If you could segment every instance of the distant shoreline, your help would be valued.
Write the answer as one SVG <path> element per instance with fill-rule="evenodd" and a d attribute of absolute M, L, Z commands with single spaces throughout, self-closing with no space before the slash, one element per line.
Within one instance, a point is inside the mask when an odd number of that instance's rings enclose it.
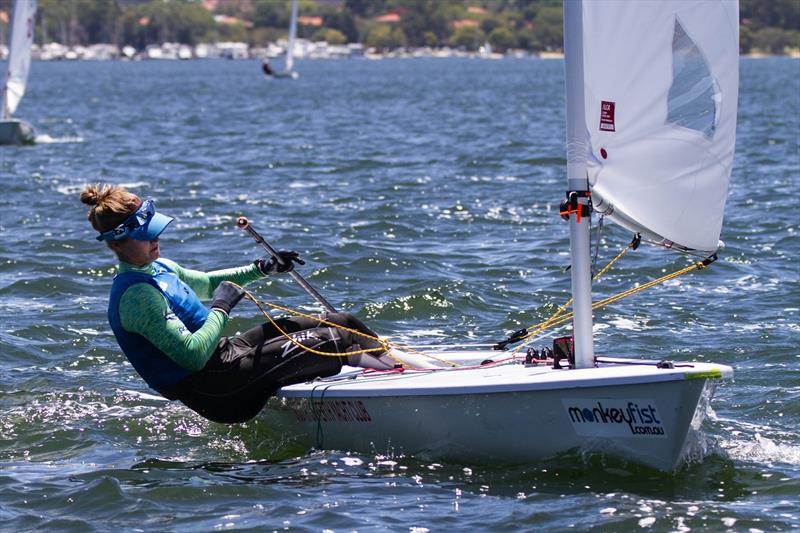
<path fill-rule="evenodd" d="M 252 47 L 243 42 L 202 43 L 195 46 L 185 44 L 164 42 L 160 45 L 150 45 L 144 50 L 138 50 L 130 46 L 119 47 L 112 44 L 99 44 L 69 47 L 53 42 L 43 45 L 34 45 L 31 59 L 47 61 L 98 60 L 142 60 L 149 61 L 207 59 L 257 59 L 265 62 L 281 58 L 286 52 L 287 41 L 280 40 L 265 47 Z M 402 48 L 382 50 L 367 48 L 360 44 L 335 45 L 322 41 L 297 40 L 295 44 L 295 58 L 303 60 L 314 59 L 343 59 L 360 58 L 374 60 L 401 58 L 453 58 L 500 59 L 507 58 L 541 60 L 564 59 L 563 51 L 557 50 L 536 52 L 519 49 L 498 53 L 482 47 L 478 50 L 467 50 L 447 47 L 437 48 Z M 800 58 L 800 49 L 788 49 L 786 54 L 776 54 L 754 51 L 739 55 L 744 58 L 764 58 L 779 57 Z M 8 50 L 0 44 L 0 60 L 5 60 Z"/>
<path fill-rule="evenodd" d="M 757 52 L 753 52 L 745 54 L 741 54 L 740 57 L 753 58 L 764 58 L 783 57 L 787 57 L 796 59 L 800 59 L 800 51 L 794 51 L 787 54 L 772 54 Z"/>

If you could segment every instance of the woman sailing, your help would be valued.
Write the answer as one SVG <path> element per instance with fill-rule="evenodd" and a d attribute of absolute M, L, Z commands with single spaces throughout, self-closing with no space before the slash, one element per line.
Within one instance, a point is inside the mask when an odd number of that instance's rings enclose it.
<path fill-rule="evenodd" d="M 234 423 L 249 420 L 261 410 L 270 396 L 283 386 L 337 374 L 344 364 L 379 369 L 393 369 L 395 362 L 369 328 L 350 313 L 326 313 L 321 317 L 325 322 L 305 317 L 287 317 L 257 326 L 237 336 L 224 336 L 223 331 L 231 312 L 245 293 L 241 286 L 268 276 L 290 271 L 296 263 L 305 264 L 295 251 L 279 251 L 282 265 L 273 258 L 256 260 L 247 266 L 204 272 L 189 269 L 160 256 L 160 235 L 174 219 L 156 210 L 153 199 L 143 199 L 122 187 L 107 184 L 87 185 L 80 195 L 81 202 L 90 206 L 88 219 L 98 234 L 97 240 L 105 242 L 119 260 L 109 299 L 108 318 L 117 341 L 131 364 L 149 386 L 170 400 L 177 400 L 213 422 Z M 316 355 L 307 350 L 343 354 L 337 357 Z M 208 309 L 200 301 L 211 299 Z"/>

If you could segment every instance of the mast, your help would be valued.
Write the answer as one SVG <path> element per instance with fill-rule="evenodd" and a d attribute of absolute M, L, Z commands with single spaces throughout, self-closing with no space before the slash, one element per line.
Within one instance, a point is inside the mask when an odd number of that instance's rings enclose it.
<path fill-rule="evenodd" d="M 298 0 L 292 0 L 290 25 L 287 48 L 287 54 L 285 68 L 286 72 L 291 72 L 293 68 L 294 45 L 296 37 L 296 33 L 298 12 Z"/>
<path fill-rule="evenodd" d="M 582 192 L 588 193 L 589 187 L 586 164 L 586 129 L 584 91 L 583 26 L 583 6 L 581 1 L 565 1 L 564 6 L 564 36 L 566 99 L 566 140 L 568 192 L 577 192 L 578 210 L 584 210 L 589 204 L 589 196 L 582 196 Z M 569 218 L 571 254 L 571 275 L 573 299 L 573 328 L 575 363 L 576 368 L 589 368 L 594 366 L 594 358 L 592 329 L 590 247 L 590 214 L 580 214 L 572 213 Z"/>

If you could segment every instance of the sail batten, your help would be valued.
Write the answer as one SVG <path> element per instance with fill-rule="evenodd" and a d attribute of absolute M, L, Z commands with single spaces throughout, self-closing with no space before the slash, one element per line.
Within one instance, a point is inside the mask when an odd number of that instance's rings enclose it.
<path fill-rule="evenodd" d="M 734 0 L 688 2 L 681 0 L 636 3 L 635 10 L 628 1 L 610 0 L 602 2 L 583 2 L 584 85 L 587 171 L 596 209 L 625 227 L 649 236 L 652 240 L 690 250 L 715 251 L 718 245 L 734 152 L 738 88 L 738 3 Z"/>

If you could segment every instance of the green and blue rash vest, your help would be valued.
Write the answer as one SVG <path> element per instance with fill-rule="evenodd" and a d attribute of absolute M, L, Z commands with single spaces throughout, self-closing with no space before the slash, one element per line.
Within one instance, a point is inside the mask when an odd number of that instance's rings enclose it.
<path fill-rule="evenodd" d="M 242 286 L 264 276 L 255 265 L 206 273 L 184 268 L 169 259 L 160 259 L 140 268 L 121 261 L 112 285 L 108 313 L 109 322 L 121 349 L 139 374 L 153 389 L 166 395 L 171 386 L 192 373 L 202 369 L 216 348 L 228 318 L 221 310 L 209 312 L 201 303 L 201 299 L 210 299 L 219 283 L 229 280 Z"/>

